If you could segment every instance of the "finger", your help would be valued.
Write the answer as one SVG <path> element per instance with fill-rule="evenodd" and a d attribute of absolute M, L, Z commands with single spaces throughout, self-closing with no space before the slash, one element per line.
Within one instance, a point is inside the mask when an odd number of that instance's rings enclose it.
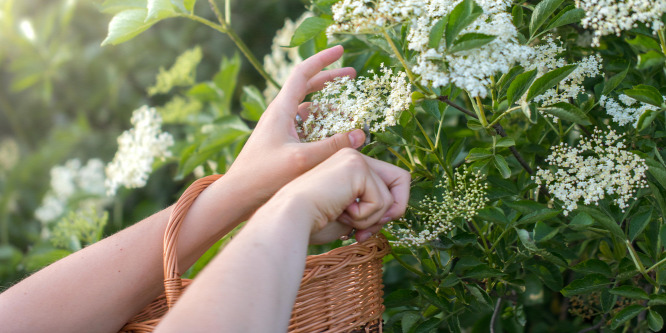
<path fill-rule="evenodd" d="M 364 155 L 368 164 L 387 186 L 392 196 L 392 205 L 387 211 L 385 215 L 380 221 L 380 223 L 384 224 L 403 215 L 404 215 L 409 199 L 411 177 L 408 172 L 394 165 L 365 156 Z"/>
<path fill-rule="evenodd" d="M 297 113 L 301 118 L 302 121 L 305 121 L 309 115 L 310 113 L 310 107 L 312 103 L 310 102 L 304 102 L 306 103 L 302 103 L 298 106 L 298 110 Z"/>
<path fill-rule="evenodd" d="M 365 133 L 361 130 L 358 129 L 353 131 L 345 133 L 338 133 L 326 139 L 305 144 L 305 148 L 307 155 L 311 160 L 313 164 L 317 164 L 327 159 L 338 151 L 344 148 L 353 148 L 355 149 L 361 146 L 365 140 Z"/>
<path fill-rule="evenodd" d="M 356 72 L 354 68 L 348 67 L 344 67 L 346 68 L 341 68 L 322 71 L 313 76 L 308 82 L 308 87 L 307 94 L 320 90 L 324 87 L 325 83 L 333 80 L 338 77 L 349 76 L 347 77 L 353 78 L 356 76 Z"/>
<path fill-rule="evenodd" d="M 338 45 L 320 52 L 310 57 L 297 65 L 287 80 L 276 99 L 281 101 L 284 108 L 289 111 L 293 110 L 294 116 L 297 109 L 297 105 L 304 99 L 308 92 L 309 88 L 308 82 L 318 73 L 341 57 L 344 51 L 342 46 Z"/>
<path fill-rule="evenodd" d="M 351 203 L 345 210 L 352 219 L 352 226 L 358 229 L 365 229 L 379 222 L 381 218 L 392 204 L 392 197 L 389 191 L 380 178 L 374 172 L 370 171 L 365 177 L 365 184 L 359 196 L 359 200 Z"/>
<path fill-rule="evenodd" d="M 382 225 L 376 224 L 366 229 L 360 230 L 356 230 L 355 235 L 356 240 L 359 242 L 363 242 L 370 238 L 370 237 L 378 232 L 382 229 Z"/>

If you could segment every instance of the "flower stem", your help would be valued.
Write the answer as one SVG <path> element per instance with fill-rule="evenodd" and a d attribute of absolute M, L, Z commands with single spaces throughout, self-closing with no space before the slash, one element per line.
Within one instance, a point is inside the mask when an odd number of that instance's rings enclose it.
<path fill-rule="evenodd" d="M 662 264 L 666 262 L 666 258 L 664 258 L 652 266 L 647 269 L 646 272 L 647 273 L 655 269 Z"/>
<path fill-rule="evenodd" d="M 433 94 L 418 83 L 416 77 L 411 71 L 406 61 L 399 50 L 386 30 L 387 29 L 381 29 L 382 33 L 384 37 L 387 41 L 396 56 L 404 68 L 407 75 L 411 83 L 425 94 L 429 98 L 434 98 Z"/>
<path fill-rule="evenodd" d="M 390 147 L 387 147 L 387 149 L 410 169 L 410 173 L 414 171 L 414 165 L 407 160 L 406 158 L 396 151 Z"/>
<path fill-rule="evenodd" d="M 658 290 L 660 286 L 648 275 L 646 270 L 637 254 L 634 249 L 629 240 L 626 240 L 625 242 L 630 254 L 630 256 L 636 267 L 646 280 L 651 284 Z"/>
<path fill-rule="evenodd" d="M 475 101 L 476 99 L 477 107 L 475 110 L 477 112 L 478 118 L 480 122 L 483 127 L 487 127 L 488 123 L 483 108 L 482 102 L 479 96 L 476 96 Z"/>

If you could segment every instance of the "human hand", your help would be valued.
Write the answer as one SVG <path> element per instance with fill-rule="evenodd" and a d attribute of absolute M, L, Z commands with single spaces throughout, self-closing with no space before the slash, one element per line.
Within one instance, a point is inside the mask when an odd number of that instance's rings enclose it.
<path fill-rule="evenodd" d="M 398 167 L 363 155 L 352 149 L 343 149 L 281 189 L 275 196 L 275 200 L 298 200 L 300 213 L 305 215 L 312 225 L 310 243 L 327 243 L 347 234 L 354 228 L 358 230 L 356 237 L 358 241 L 364 241 L 374 233 L 380 230 L 383 224 L 404 214 L 409 195 L 410 176 L 408 172 Z"/>
<path fill-rule="evenodd" d="M 309 103 L 300 104 L 308 94 L 323 88 L 324 83 L 340 76 L 355 76 L 355 70 L 351 68 L 344 68 L 321 71 L 326 67 L 341 57 L 344 50 L 340 45 L 320 52 L 297 65 L 278 95 L 265 111 L 237 159 L 224 178 L 237 177 L 251 191 L 249 200 L 255 202 L 257 207 L 265 202 L 281 187 L 341 149 L 347 147 L 358 148 L 365 141 L 365 135 L 361 129 L 346 133 L 339 133 L 322 141 L 307 143 L 301 143 L 297 134 L 294 121 L 298 113 L 304 121 L 307 117 Z"/>

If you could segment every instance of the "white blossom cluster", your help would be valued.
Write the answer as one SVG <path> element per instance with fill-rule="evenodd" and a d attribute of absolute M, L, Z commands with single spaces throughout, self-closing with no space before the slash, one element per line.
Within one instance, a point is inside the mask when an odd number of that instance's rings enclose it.
<path fill-rule="evenodd" d="M 372 33 L 376 33 L 385 27 L 409 21 L 413 17 L 417 17 L 423 14 L 423 8 L 425 1 L 419 0 L 341 0 L 332 6 L 334 24 L 328 27 L 327 34 L 331 37 L 337 33 L 355 33 L 359 34 Z"/>
<path fill-rule="evenodd" d="M 440 198 L 427 196 L 420 202 L 421 210 L 416 214 L 417 220 L 408 220 L 404 217 L 388 224 L 388 229 L 398 239 L 393 243 L 400 246 L 419 246 L 436 239 L 441 235 L 449 232 L 455 228 L 454 219 L 468 220 L 474 217 L 480 209 L 484 208 L 487 202 L 486 191 L 488 187 L 484 180 L 484 176 L 480 172 L 472 173 L 463 168 L 455 171 L 455 181 L 453 182 L 447 177 L 435 187 L 444 191 Z M 416 224 L 421 227 L 415 228 Z"/>
<path fill-rule="evenodd" d="M 599 100 L 599 104 L 605 108 L 608 115 L 612 116 L 612 120 L 622 126 L 628 124 L 632 124 L 635 128 L 640 117 L 645 111 L 650 110 L 654 111 L 658 110 L 658 107 L 645 103 L 636 101 L 636 100 L 624 94 L 617 96 L 621 103 L 619 103 L 614 99 L 603 95 Z"/>
<path fill-rule="evenodd" d="M 619 36 L 622 31 L 629 30 L 638 26 L 638 22 L 644 23 L 656 33 L 665 26 L 661 20 L 662 14 L 666 12 L 666 1 L 662 0 L 576 0 L 576 7 L 581 8 L 586 12 L 585 16 L 581 22 L 584 28 L 591 28 L 594 32 L 593 46 L 599 46 L 599 38 L 606 35 L 615 34 Z"/>
<path fill-rule="evenodd" d="M 106 187 L 109 195 L 113 195 L 120 186 L 124 186 L 128 188 L 136 188 L 145 186 L 149 175 L 152 171 L 152 167 L 154 160 L 159 158 L 163 159 L 172 155 L 169 149 L 174 143 L 173 136 L 161 130 L 162 119 L 154 108 L 143 106 L 134 111 L 131 120 L 133 128 L 122 133 L 118 138 L 118 149 L 111 163 L 106 166 Z"/>
<path fill-rule="evenodd" d="M 602 59 L 597 55 L 591 55 L 573 64 L 578 66 L 572 72 L 557 85 L 538 96 L 534 97 L 534 101 L 544 106 L 562 102 L 569 102 L 580 94 L 584 92 L 583 82 L 586 78 L 596 76 L 600 74 Z M 567 65 L 566 61 L 557 55 L 565 51 L 560 45 L 559 41 L 554 40 L 551 36 L 548 36 L 543 43 L 534 47 L 534 53 L 528 58 L 521 62 L 526 71 L 537 69 L 537 79 L 552 70 L 563 67 Z"/>
<path fill-rule="evenodd" d="M 409 49 L 419 52 L 412 71 L 420 76 L 421 84 L 426 85 L 430 84 L 434 87 L 442 87 L 451 83 L 468 91 L 472 97 L 480 96 L 485 98 L 493 75 L 508 72 L 515 63 L 522 61 L 533 54 L 534 50 L 530 46 L 520 45 L 517 39 L 518 32 L 512 22 L 511 14 L 506 11 L 512 3 L 508 0 L 479 0 L 475 2 L 483 9 L 483 13 L 459 34 L 478 33 L 496 36 L 494 40 L 478 48 L 451 53 L 446 50 L 446 43 L 442 42 L 436 50 L 428 47 L 430 32 L 439 20 L 450 13 L 461 0 L 427 0 L 424 14 L 414 19 L 407 38 Z"/>
<path fill-rule="evenodd" d="M 106 203 L 105 194 L 105 188 L 104 163 L 99 159 L 89 159 L 86 164 L 82 166 L 80 159 L 72 159 L 67 161 L 64 165 L 55 166 L 50 171 L 50 189 L 42 200 L 42 205 L 35 211 L 35 217 L 46 225 L 58 219 L 64 214 L 68 207 L 74 206 L 98 207 Z"/>
<path fill-rule="evenodd" d="M 294 66 L 303 61 L 296 47 L 291 48 L 285 47 L 291 44 L 291 39 L 298 26 L 306 19 L 313 16 L 313 12 L 306 11 L 294 22 L 287 18 L 282 29 L 279 29 L 273 39 L 271 47 L 271 53 L 264 56 L 264 70 L 277 82 L 281 84 L 285 83 Z M 268 104 L 277 96 L 279 89 L 268 82 L 263 94 Z"/>
<path fill-rule="evenodd" d="M 375 132 L 383 131 L 386 127 L 395 125 L 398 117 L 402 111 L 408 108 L 411 102 L 411 87 L 404 72 L 393 73 L 393 71 L 382 64 L 380 70 L 381 76 L 369 70 L 370 76 L 353 79 L 349 77 L 339 77 L 326 83 L 324 88 L 314 95 L 310 109 L 310 114 L 299 129 L 305 141 L 314 141 L 323 139 L 334 134 L 349 131 L 367 125 L 370 131 Z"/>
<path fill-rule="evenodd" d="M 595 204 L 607 197 L 624 211 L 637 188 L 642 188 L 646 186 L 645 174 L 647 166 L 644 160 L 634 153 L 627 151 L 624 143 L 620 136 L 614 130 L 604 133 L 596 128 L 589 141 L 582 139 L 575 148 L 563 143 L 556 146 L 546 160 L 551 168 L 547 169 L 538 168 L 537 173 L 533 178 L 538 185 L 544 186 L 553 197 L 561 201 L 565 217 L 570 212 L 576 209 L 581 201 L 585 205 Z"/>

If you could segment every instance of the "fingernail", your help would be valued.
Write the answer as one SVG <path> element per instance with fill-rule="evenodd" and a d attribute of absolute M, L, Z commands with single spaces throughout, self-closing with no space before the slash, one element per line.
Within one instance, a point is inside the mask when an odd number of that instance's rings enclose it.
<path fill-rule="evenodd" d="M 351 145 L 354 148 L 358 148 L 364 141 L 364 135 L 362 131 L 357 130 L 350 132 L 348 135 Z"/>

